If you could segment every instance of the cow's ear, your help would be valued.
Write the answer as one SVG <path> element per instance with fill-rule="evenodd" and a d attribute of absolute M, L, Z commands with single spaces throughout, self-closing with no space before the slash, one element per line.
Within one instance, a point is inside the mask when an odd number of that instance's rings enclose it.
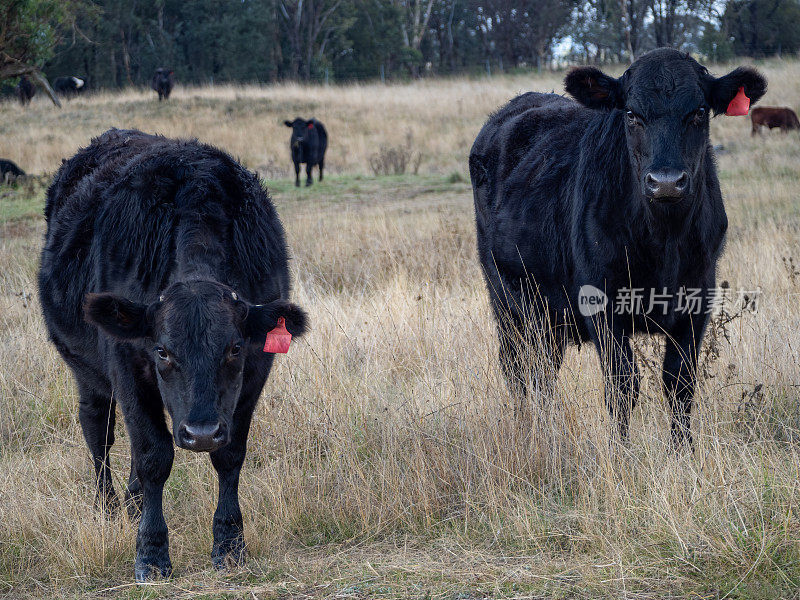
<path fill-rule="evenodd" d="M 565 79 L 565 89 L 570 94 L 580 103 L 590 108 L 605 109 L 622 108 L 624 104 L 622 86 L 619 80 L 605 74 L 595 67 L 579 67 L 570 71 Z"/>
<path fill-rule="evenodd" d="M 251 341 L 260 345 L 264 344 L 266 334 L 276 326 L 279 317 L 283 317 L 285 321 L 285 328 L 295 337 L 301 336 L 306 332 L 308 325 L 308 318 L 306 312 L 297 305 L 285 300 L 277 300 L 266 304 L 249 306 L 243 327 L 245 336 Z"/>
<path fill-rule="evenodd" d="M 93 294 L 86 294 L 84 305 L 84 316 L 86 321 L 96 326 L 106 333 L 115 338 L 125 340 L 140 339 L 151 335 L 151 316 L 153 311 L 147 305 L 135 303 L 125 298 L 111 294 Z"/>
<path fill-rule="evenodd" d="M 287 127 L 293 127 L 293 125 L 291 121 L 287 120 L 285 120 L 284 123 Z"/>
<path fill-rule="evenodd" d="M 750 67 L 739 67 L 723 77 L 715 78 L 709 75 L 705 82 L 707 100 L 715 114 L 725 113 L 731 101 L 735 98 L 741 88 L 749 100 L 751 105 L 755 104 L 765 93 L 767 89 L 767 79 L 756 70 Z"/>

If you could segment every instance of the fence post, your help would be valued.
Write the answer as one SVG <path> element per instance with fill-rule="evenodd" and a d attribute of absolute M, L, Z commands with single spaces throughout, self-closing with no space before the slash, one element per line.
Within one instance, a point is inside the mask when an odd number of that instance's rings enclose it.
<path fill-rule="evenodd" d="M 329 84 L 329 70 L 326 66 L 325 71 L 325 85 L 328 86 Z"/>
<path fill-rule="evenodd" d="M 486 64 L 487 76 L 490 77 L 491 77 L 491 71 L 490 60 L 488 59 L 486 60 Z"/>
<path fill-rule="evenodd" d="M 384 84 L 385 84 L 385 68 L 383 63 L 381 63 L 380 68 L 380 75 L 381 83 Z"/>

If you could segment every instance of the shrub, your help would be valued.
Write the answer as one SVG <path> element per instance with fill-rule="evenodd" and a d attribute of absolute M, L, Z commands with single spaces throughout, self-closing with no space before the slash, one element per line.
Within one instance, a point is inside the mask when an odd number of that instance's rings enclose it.
<path fill-rule="evenodd" d="M 421 153 L 414 150 L 414 136 L 409 130 L 406 135 L 405 143 L 398 146 L 390 146 L 382 145 L 377 152 L 369 157 L 369 165 L 375 175 L 400 175 L 405 174 L 407 170 L 411 173 L 417 176 L 421 160 Z"/>

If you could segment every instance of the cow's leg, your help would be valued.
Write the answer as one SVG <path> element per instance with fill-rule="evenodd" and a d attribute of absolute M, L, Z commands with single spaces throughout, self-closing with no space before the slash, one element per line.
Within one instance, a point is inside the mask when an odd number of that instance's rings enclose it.
<path fill-rule="evenodd" d="M 300 188 L 300 163 L 295 161 L 294 165 L 296 176 L 295 186 Z"/>
<path fill-rule="evenodd" d="M 112 482 L 110 467 L 109 452 L 114 442 L 115 412 L 116 402 L 110 397 L 97 393 L 89 384 L 79 383 L 79 419 L 87 445 L 91 453 L 96 477 L 97 493 L 96 499 L 98 506 L 112 514 L 119 508 L 119 501 Z"/>
<path fill-rule="evenodd" d="M 165 421 L 163 405 L 157 386 L 153 383 L 138 381 L 123 367 L 114 388 L 120 391 L 118 399 L 122 408 L 130 438 L 135 473 L 141 486 L 142 506 L 136 544 L 135 577 L 138 582 L 145 582 L 156 576 L 168 577 L 172 570 L 168 547 L 168 532 L 163 513 L 163 488 L 171 470 L 174 454 L 172 439 Z"/>
<path fill-rule="evenodd" d="M 306 186 L 308 187 L 312 185 L 313 183 L 312 171 L 313 167 L 313 163 L 309 162 L 307 163 L 306 164 Z"/>
<path fill-rule="evenodd" d="M 130 470 L 127 487 L 125 491 L 125 501 L 130 519 L 135 520 L 141 515 L 142 509 L 142 487 L 136 473 L 135 465 L 133 456 L 131 456 Z"/>
<path fill-rule="evenodd" d="M 675 450 L 685 444 L 690 449 L 693 442 L 690 427 L 690 417 L 696 381 L 697 359 L 698 352 L 707 320 L 707 315 L 703 314 L 683 316 L 671 330 L 667 332 L 665 355 L 662 376 L 664 392 L 668 399 L 672 413 L 671 424 L 671 441 Z"/>
<path fill-rule="evenodd" d="M 247 441 L 253 412 L 272 363 L 272 356 L 259 357 L 260 368 L 245 369 L 245 383 L 233 418 L 231 441 L 228 445 L 210 454 L 211 461 L 218 475 L 219 487 L 218 502 L 213 521 L 213 536 L 212 561 L 216 569 L 223 569 L 228 562 L 238 563 L 244 555 L 243 521 L 239 503 L 238 491 L 240 471 L 245 458 Z"/>
<path fill-rule="evenodd" d="M 621 440 L 627 441 L 628 437 L 630 413 L 637 403 L 640 384 L 640 375 L 635 362 L 629 336 L 623 332 L 619 322 L 625 316 L 619 316 L 611 323 L 603 316 L 607 313 L 603 312 L 591 317 L 587 317 L 586 321 L 602 365 L 605 381 L 605 400 L 610 414 L 616 422 Z"/>
<path fill-rule="evenodd" d="M 500 365 L 508 387 L 515 400 L 515 410 L 522 406 L 526 399 L 528 390 L 527 381 L 527 372 L 523 348 L 524 344 L 524 335 L 520 325 L 509 320 L 500 321 L 498 326 L 499 338 L 499 357 Z"/>
<path fill-rule="evenodd" d="M 324 162 L 324 158 L 320 161 L 319 166 L 319 182 L 323 181 Z"/>
<path fill-rule="evenodd" d="M 537 313 L 527 319 L 514 308 L 499 307 L 495 304 L 495 313 L 498 324 L 500 346 L 499 351 L 500 364 L 509 388 L 516 400 L 515 412 L 523 413 L 527 405 L 527 397 L 529 392 L 542 396 L 552 393 L 554 383 L 561 365 L 566 341 L 560 336 L 554 335 L 552 331 L 540 325 L 547 322 L 546 317 Z M 529 380 L 533 387 L 529 389 Z"/>
<path fill-rule="evenodd" d="M 759 127 L 755 122 L 752 122 L 751 127 L 751 137 L 753 137 L 758 133 L 760 128 Z"/>

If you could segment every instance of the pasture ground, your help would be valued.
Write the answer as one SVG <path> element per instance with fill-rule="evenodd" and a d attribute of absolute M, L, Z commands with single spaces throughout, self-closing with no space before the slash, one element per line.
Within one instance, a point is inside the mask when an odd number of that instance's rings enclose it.
<path fill-rule="evenodd" d="M 800 598 L 800 283 L 800 134 L 750 137 L 747 119 L 718 117 L 712 127 L 730 222 L 728 244 L 718 274 L 732 289 L 760 290 L 757 310 L 743 309 L 735 294 L 711 327 L 702 356 L 702 382 L 695 407 L 695 453 L 675 455 L 668 450 L 668 414 L 658 383 L 659 346 L 643 338 L 636 344 L 645 383 L 627 447 L 611 441 L 597 360 L 591 348 L 570 349 L 553 397 L 540 398 L 523 419 L 516 419 L 495 360 L 497 344 L 477 260 L 466 159 L 470 144 L 489 112 L 521 90 L 559 91 L 561 75 L 316 88 L 298 86 L 177 88 L 169 103 L 157 103 L 152 92 L 130 91 L 79 98 L 58 111 L 38 97 L 27 111 L 10 102 L 0 103 L 0 156 L 12 159 L 39 179 L 0 190 L 0 595 L 18 597 L 223 598 Z M 226 148 L 265 178 L 287 230 L 293 254 L 294 296 L 312 314 L 313 332 L 278 361 L 256 415 L 240 489 L 250 558 L 238 571 L 220 575 L 212 570 L 209 555 L 217 483 L 207 457 L 179 451 L 164 497 L 175 578 L 146 587 L 132 585 L 135 527 L 125 516 L 109 521 L 93 509 L 93 480 L 77 417 L 77 398 L 72 378 L 47 338 L 37 303 L 35 278 L 43 229 L 43 186 L 64 158 L 111 125 L 199 138 Z M 286 119 L 314 114 L 331 131 L 327 181 L 298 191 L 291 185 Z M 763 105 L 800 105 L 800 62 L 762 64 L 771 84 Z M 420 155 L 419 175 L 373 176 L 369 167 L 371 154 L 408 145 Z M 128 474 L 129 448 L 120 418 L 112 458 L 118 491 Z"/>

